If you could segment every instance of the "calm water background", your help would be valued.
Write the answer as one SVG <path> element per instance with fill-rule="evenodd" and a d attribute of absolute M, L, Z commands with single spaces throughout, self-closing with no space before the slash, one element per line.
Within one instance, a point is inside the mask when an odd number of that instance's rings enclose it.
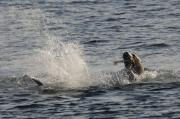
<path fill-rule="evenodd" d="M 0 94 L 0 119 L 13 118 L 21 119 L 25 118 L 70 119 L 128 119 L 176 119 L 180 118 L 180 81 L 179 77 L 180 65 L 180 4 L 179 0 L 98 0 L 1 0 L 0 3 Z M 69 84 L 74 85 L 78 82 L 79 85 L 83 85 L 83 88 L 73 88 L 66 86 L 56 86 L 38 87 L 22 80 L 22 76 L 26 74 L 38 77 L 43 77 L 41 80 L 45 82 L 52 80 L 46 77 L 51 77 L 62 78 L 62 75 L 67 78 L 65 74 L 60 74 L 58 67 L 62 67 L 58 63 L 54 63 L 54 59 L 59 56 L 64 65 L 61 70 L 65 68 L 72 74 L 82 74 L 81 65 L 82 63 L 91 75 L 102 75 L 102 72 L 115 72 L 122 69 L 124 65 L 113 66 L 112 62 L 117 59 L 121 59 L 121 56 L 124 51 L 129 51 L 137 53 L 141 57 L 145 67 L 159 71 L 158 76 L 154 80 L 146 82 L 139 82 L 135 84 L 130 84 L 117 87 L 110 86 L 101 86 L 95 81 L 95 85 L 87 86 L 81 83 L 73 77 L 68 79 Z M 62 54 L 57 53 L 63 51 L 68 54 L 68 58 L 63 59 Z M 46 55 L 42 55 L 42 48 Z M 85 80 L 84 82 L 94 82 Z M 71 67 L 67 66 L 72 63 Z M 59 48 L 59 44 L 63 46 Z"/>

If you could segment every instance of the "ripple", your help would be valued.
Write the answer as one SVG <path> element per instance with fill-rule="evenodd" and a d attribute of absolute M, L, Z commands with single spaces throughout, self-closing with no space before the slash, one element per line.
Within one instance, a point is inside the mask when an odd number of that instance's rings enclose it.
<path fill-rule="evenodd" d="M 14 107 L 14 108 L 23 109 L 30 109 L 33 108 L 31 109 L 36 108 L 42 108 L 46 106 L 43 104 L 26 104 L 24 105 L 19 105 Z"/>
<path fill-rule="evenodd" d="M 168 44 L 164 43 L 160 43 L 146 44 L 138 44 L 142 42 L 137 42 L 137 45 L 136 43 L 130 44 L 126 44 L 126 46 L 122 46 L 117 48 L 118 49 L 125 49 L 136 48 L 134 49 L 138 48 L 139 50 L 139 48 L 144 49 L 159 49 L 168 48 L 171 46 Z"/>
<path fill-rule="evenodd" d="M 106 40 L 93 40 L 85 42 L 82 44 L 91 44 L 91 45 L 95 44 L 104 43 L 108 43 L 110 41 Z"/>
<path fill-rule="evenodd" d="M 126 18 L 108 18 L 104 20 L 108 22 L 120 21 Z"/>
<path fill-rule="evenodd" d="M 161 48 L 159 49 L 164 48 L 170 47 L 171 46 L 165 43 L 155 43 L 153 44 L 146 44 L 139 47 L 142 47 L 148 49 L 154 49 L 155 48 L 156 49 Z"/>
<path fill-rule="evenodd" d="M 68 2 L 70 4 L 74 4 L 72 5 L 76 4 L 80 5 L 85 4 L 94 4 L 107 3 L 105 1 L 93 0 L 87 0 L 85 1 L 79 0 L 76 1 Z"/>

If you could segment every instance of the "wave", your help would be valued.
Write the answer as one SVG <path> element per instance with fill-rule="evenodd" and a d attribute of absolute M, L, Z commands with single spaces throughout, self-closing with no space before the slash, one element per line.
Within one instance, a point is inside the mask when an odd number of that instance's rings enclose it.
<path fill-rule="evenodd" d="M 83 43 L 83 44 L 96 45 L 94 44 L 104 43 L 108 43 L 110 41 L 106 40 L 91 40 Z"/>
<path fill-rule="evenodd" d="M 85 0 L 87 1 L 81 0 L 73 0 L 67 3 L 75 5 L 73 4 L 99 4 L 106 3 L 106 1 L 102 1 L 94 0 Z"/>
<path fill-rule="evenodd" d="M 171 47 L 171 45 L 164 43 L 159 43 L 145 44 L 140 43 L 142 42 L 137 42 L 137 45 L 136 43 L 130 44 L 126 44 L 126 46 L 122 46 L 117 48 L 118 49 L 125 49 L 138 48 L 140 47 L 147 50 L 152 49 L 161 49 Z"/>
<path fill-rule="evenodd" d="M 165 43 L 155 43 L 153 44 L 152 44 L 145 45 L 141 46 L 147 49 L 161 48 L 166 48 L 171 46 Z"/>

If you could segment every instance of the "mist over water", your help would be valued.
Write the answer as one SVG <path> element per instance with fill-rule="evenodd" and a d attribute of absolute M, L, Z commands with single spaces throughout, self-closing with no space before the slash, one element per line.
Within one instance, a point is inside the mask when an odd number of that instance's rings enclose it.
<path fill-rule="evenodd" d="M 149 2 L 145 0 L 134 1 L 130 0 L 124 0 L 120 1 L 116 0 L 90 0 L 86 1 L 82 0 L 47 0 L 43 1 L 35 0 L 0 0 L 0 7 L 0 78 L 0 118 L 58 118 L 67 119 L 74 118 L 81 119 L 108 118 L 115 119 L 122 118 L 135 119 L 140 118 L 147 119 L 160 119 L 169 118 L 173 119 L 180 118 L 179 101 L 180 97 L 179 92 L 180 88 L 179 77 L 180 68 L 179 63 L 179 20 L 179 0 L 166 1 L 158 0 Z M 129 51 L 137 54 L 141 58 L 143 63 L 148 70 L 143 74 L 142 79 L 131 83 L 123 72 L 124 65 L 120 64 L 116 66 L 113 65 L 113 61 L 121 59 L 123 51 Z M 23 75 L 27 75 L 40 81 L 45 85 L 40 87 L 30 79 L 23 77 Z"/>

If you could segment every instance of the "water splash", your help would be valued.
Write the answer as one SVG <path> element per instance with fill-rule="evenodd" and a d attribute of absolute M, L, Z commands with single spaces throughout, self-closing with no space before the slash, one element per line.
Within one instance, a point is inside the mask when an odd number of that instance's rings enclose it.
<path fill-rule="evenodd" d="M 132 81 L 129 80 L 129 77 L 126 71 L 127 70 L 123 70 L 123 68 L 121 71 L 108 73 L 101 73 L 97 79 L 95 80 L 98 80 L 100 84 L 98 85 L 103 85 L 105 87 L 117 87 L 129 84 L 138 83 L 143 82 L 148 80 L 149 82 L 149 80 L 152 81 L 157 78 L 157 76 L 160 74 L 156 71 L 145 71 L 144 74 L 140 75 L 141 76 L 136 75 L 135 78 L 136 76 L 136 80 Z"/>
<path fill-rule="evenodd" d="M 54 32 L 55 31 L 49 30 L 50 26 L 47 24 L 53 24 L 64 26 L 62 23 L 61 19 L 59 20 L 55 20 L 58 18 L 46 17 L 46 13 L 40 9 L 27 9 L 21 10 L 18 8 L 10 8 L 9 13 L 11 18 L 16 19 L 18 20 L 22 29 L 22 30 L 17 33 L 21 34 L 19 35 L 24 34 L 27 40 L 28 37 L 29 39 L 26 44 L 30 47 L 27 55 L 20 60 L 20 61 L 16 63 L 24 69 L 23 73 L 27 74 L 40 80 L 44 83 L 49 84 L 53 84 L 62 85 L 62 83 L 64 87 L 86 87 L 90 83 L 89 79 L 89 75 L 87 65 L 83 57 L 83 53 L 82 46 L 81 46 L 77 43 L 62 42 L 65 40 L 62 36 L 56 36 Z"/>
<path fill-rule="evenodd" d="M 48 29 L 48 24 L 56 24 L 53 26 L 64 26 L 63 22 L 60 19 L 58 22 L 57 18 L 54 18 L 46 17 L 45 12 L 39 9 L 29 10 L 24 10 L 24 11 L 13 8 L 10 12 L 10 18 L 19 19 L 19 23 L 17 26 L 21 25 L 23 29 L 18 32 L 20 37 L 23 30 L 24 37 L 28 37 L 33 38 L 26 43 L 30 46 L 34 48 L 33 52 L 31 56 L 27 57 L 28 60 L 24 63 L 28 70 L 27 70 L 26 74 L 35 77 L 43 82 L 43 83 L 56 85 L 60 87 L 76 88 L 92 86 L 96 85 L 106 87 L 113 87 L 119 85 L 131 84 L 126 75 L 125 77 L 122 72 L 108 73 L 104 73 L 98 72 L 97 75 L 89 73 L 89 70 L 83 55 L 83 51 L 82 46 L 77 43 L 64 42 L 65 38 L 64 40 L 62 36 L 57 36 L 53 35 L 53 31 Z M 158 75 L 156 71 L 154 72 L 146 72 L 143 76 L 144 79 L 155 79 Z M 32 46 L 36 43 L 36 47 Z"/>
<path fill-rule="evenodd" d="M 58 83 L 62 84 L 67 87 L 83 87 L 89 84 L 88 80 L 89 76 L 87 65 L 85 61 L 82 56 L 82 51 L 80 47 L 77 43 L 64 43 L 60 41 L 56 40 L 49 40 L 48 43 L 47 47 L 46 47 L 42 49 L 36 51 L 38 51 L 35 57 L 35 61 L 38 67 L 36 68 L 40 71 L 33 72 L 33 75 L 38 78 L 42 80 L 43 82 L 53 84 L 58 84 Z"/>

